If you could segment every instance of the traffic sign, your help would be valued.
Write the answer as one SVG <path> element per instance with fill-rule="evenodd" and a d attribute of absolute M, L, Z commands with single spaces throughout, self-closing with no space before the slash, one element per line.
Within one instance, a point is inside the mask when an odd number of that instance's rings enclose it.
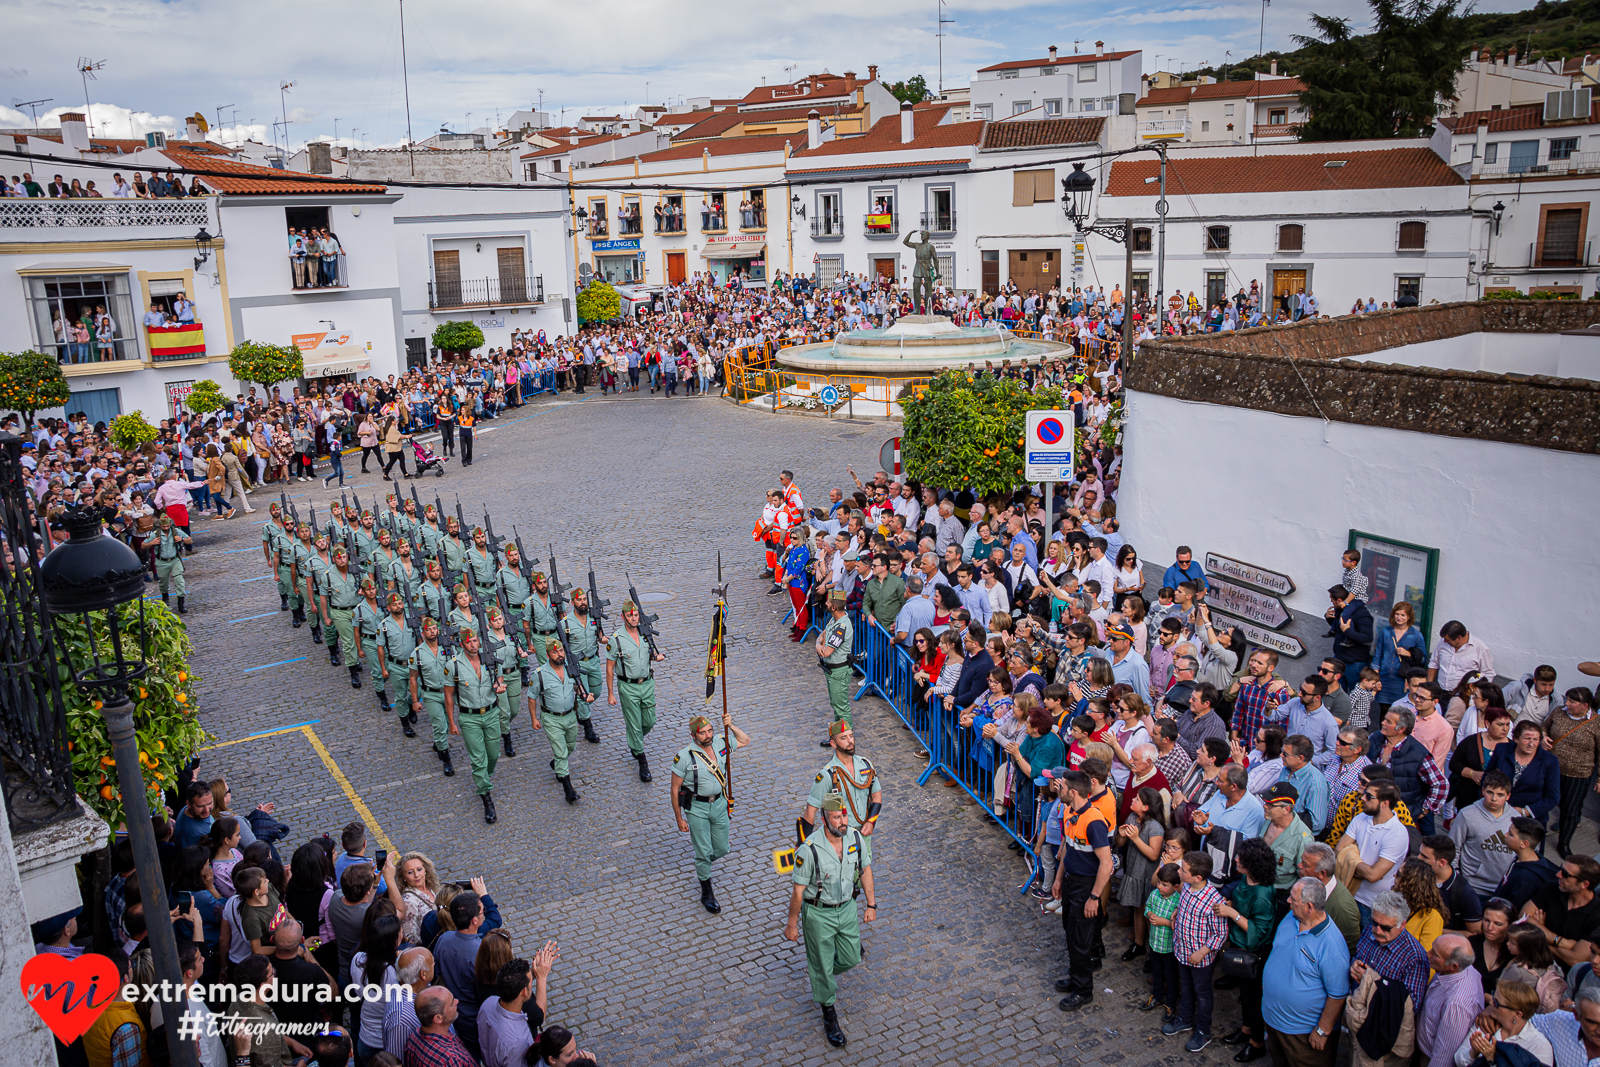
<path fill-rule="evenodd" d="M 900 447 L 902 442 L 898 436 L 886 442 L 880 450 L 879 466 L 885 472 L 893 476 L 902 474 Z"/>
<path fill-rule="evenodd" d="M 1029 481 L 1046 481 L 1053 482 L 1071 480 L 1075 443 L 1075 427 L 1073 411 L 1041 409 L 1027 412 L 1024 441 L 1025 479 Z"/>
<path fill-rule="evenodd" d="M 1225 611 L 1270 629 L 1279 629 L 1290 620 L 1291 616 L 1287 608 L 1278 597 L 1233 582 L 1214 574 L 1207 574 L 1208 587 L 1207 602 L 1213 608 Z"/>
<path fill-rule="evenodd" d="M 831 384 L 826 386 L 821 390 L 820 397 L 823 404 L 829 407 L 833 407 L 838 403 L 839 395 L 837 388 Z"/>
<path fill-rule="evenodd" d="M 1215 624 L 1220 628 L 1225 628 L 1230 624 L 1238 627 L 1244 634 L 1247 641 L 1251 644 L 1274 650 L 1280 654 L 1292 658 L 1301 658 L 1307 653 L 1304 646 L 1295 636 L 1263 628 L 1245 619 L 1236 617 L 1219 611 L 1213 611 L 1212 616 Z"/>

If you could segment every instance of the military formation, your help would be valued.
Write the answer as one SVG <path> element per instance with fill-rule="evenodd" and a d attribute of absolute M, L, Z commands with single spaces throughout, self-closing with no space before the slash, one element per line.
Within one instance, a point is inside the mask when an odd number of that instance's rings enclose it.
<path fill-rule="evenodd" d="M 586 590 L 561 584 L 552 547 L 546 569 L 537 569 L 514 528 L 511 542 L 497 534 L 487 509 L 481 525 L 469 525 L 459 501 L 447 516 L 439 499 L 423 505 L 414 488 L 405 500 L 392 493 L 374 508 L 341 494 L 322 523 L 311 505 L 305 517 L 282 495 L 262 528 L 263 558 L 277 580 L 280 606 L 296 630 L 309 624 L 312 642 L 326 646 L 331 666 L 346 668 L 353 689 L 371 684 L 383 712 L 395 715 L 404 737 L 415 738 L 422 716 L 445 776 L 455 775 L 450 738 L 460 737 L 487 824 L 498 821 L 492 786 L 499 758 L 515 756 L 514 723 L 525 702 L 532 728 L 545 734 L 551 751 L 550 765 L 569 805 L 581 799 L 571 783 L 571 764 L 580 731 L 587 744 L 601 743 L 591 714 L 603 684 L 610 707 L 620 704 L 626 740 L 643 783 L 652 780 L 643 740 L 657 721 L 654 664 L 665 658 L 656 645 L 653 616 L 642 615 L 631 586 L 616 630 L 608 630 L 606 608 L 591 566 Z M 174 543 L 170 564 L 157 553 L 164 597 L 172 577 L 183 610 L 182 566 Z"/>

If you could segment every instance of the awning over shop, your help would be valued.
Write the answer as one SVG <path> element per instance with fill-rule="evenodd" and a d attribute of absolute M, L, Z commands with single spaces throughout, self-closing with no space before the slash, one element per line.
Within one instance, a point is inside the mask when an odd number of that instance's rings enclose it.
<path fill-rule="evenodd" d="M 703 257 L 709 259 L 745 259 L 762 257 L 767 243 L 763 237 L 753 237 L 746 239 L 708 240 L 702 252 Z"/>
<path fill-rule="evenodd" d="M 310 379 L 329 378 L 370 372 L 370 359 L 364 355 L 360 358 L 347 357 L 313 361 L 308 359 L 304 364 L 305 378 Z"/>

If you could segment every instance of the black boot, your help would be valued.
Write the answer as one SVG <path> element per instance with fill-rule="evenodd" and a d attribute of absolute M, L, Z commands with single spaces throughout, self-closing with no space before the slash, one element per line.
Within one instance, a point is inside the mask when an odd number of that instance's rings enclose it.
<path fill-rule="evenodd" d="M 710 879 L 700 880 L 701 891 L 701 903 L 708 912 L 715 914 L 721 912 L 721 907 L 715 898 Z"/>
<path fill-rule="evenodd" d="M 393 712 L 393 706 L 385 687 L 380 687 L 377 691 L 377 695 L 379 699 L 382 710 L 389 712 Z"/>
<path fill-rule="evenodd" d="M 442 750 L 435 750 L 436 754 L 443 764 L 443 774 L 447 777 L 454 776 L 455 772 L 452 763 L 449 748 Z"/>
<path fill-rule="evenodd" d="M 832 1005 L 822 1006 L 822 1014 L 824 1027 L 829 1043 L 835 1047 L 844 1047 L 847 1043 L 847 1038 L 839 1025 L 835 1007 Z"/>
<path fill-rule="evenodd" d="M 280 594 L 280 600 L 281 604 L 280 611 L 289 611 L 288 596 L 284 594 Z"/>
<path fill-rule="evenodd" d="M 507 757 L 515 757 L 516 753 L 514 747 L 512 737 L 509 732 L 502 733 L 502 740 L 503 754 Z"/>
<path fill-rule="evenodd" d="M 324 644 L 321 628 L 314 620 L 311 631 L 314 644 Z"/>
<path fill-rule="evenodd" d="M 334 666 L 339 666 L 341 662 L 341 656 L 337 636 L 328 642 L 328 649 L 330 657 L 330 664 Z"/>
<path fill-rule="evenodd" d="M 294 628 L 300 628 L 304 625 L 306 618 L 304 611 L 300 608 L 295 608 L 292 613 L 292 624 Z"/>
<path fill-rule="evenodd" d="M 170 601 L 168 593 L 163 593 L 162 596 L 163 605 L 170 608 Z"/>
<path fill-rule="evenodd" d="M 558 776 L 558 780 L 563 786 L 566 801 L 570 804 L 576 803 L 580 798 L 579 794 L 574 789 L 571 782 L 570 775 Z"/>
<path fill-rule="evenodd" d="M 417 723 L 418 719 L 417 711 L 413 710 L 409 711 L 405 717 L 408 724 L 414 727 Z"/>
<path fill-rule="evenodd" d="M 361 688 L 360 669 L 360 665 L 351 665 L 349 670 L 352 688 L 358 689 Z"/>
<path fill-rule="evenodd" d="M 636 753 L 635 758 L 639 763 L 638 774 L 640 782 L 651 782 L 653 779 L 648 765 L 647 756 L 643 753 Z"/>
<path fill-rule="evenodd" d="M 186 608 L 184 595 L 179 595 L 177 598 L 177 610 L 180 615 L 184 614 Z"/>
<path fill-rule="evenodd" d="M 592 719 L 582 719 L 580 721 L 584 731 L 584 738 L 587 743 L 599 743 L 600 739 L 595 731 L 592 723 Z"/>
<path fill-rule="evenodd" d="M 490 793 L 481 794 L 484 812 L 484 820 L 486 824 L 494 824 L 497 820 L 497 813 L 493 799 Z"/>
<path fill-rule="evenodd" d="M 413 738 L 417 736 L 410 720 L 410 716 L 400 716 L 399 720 L 402 726 L 404 735 L 408 738 Z"/>

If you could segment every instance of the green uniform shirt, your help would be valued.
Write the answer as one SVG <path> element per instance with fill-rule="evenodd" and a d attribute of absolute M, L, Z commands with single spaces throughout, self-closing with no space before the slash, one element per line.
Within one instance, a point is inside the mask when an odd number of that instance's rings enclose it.
<path fill-rule="evenodd" d="M 447 685 L 455 686 L 455 699 L 459 707 L 474 710 L 486 708 L 494 704 L 497 695 L 493 688 L 498 679 L 498 673 L 485 662 L 475 669 L 463 651 L 450 658 Z"/>
<path fill-rule="evenodd" d="M 311 572 L 312 590 L 321 591 L 324 587 L 324 582 L 326 574 L 333 569 L 331 558 L 317 553 L 308 562 Z"/>
<path fill-rule="evenodd" d="M 296 567 L 301 580 L 305 580 L 312 570 L 310 561 L 316 557 L 315 545 L 309 545 L 301 541 L 293 541 L 290 548 L 290 556 Z"/>
<path fill-rule="evenodd" d="M 575 710 L 577 699 L 573 672 L 568 664 L 563 664 L 563 679 L 548 662 L 539 667 L 534 673 L 531 686 L 538 695 L 541 712 L 550 715 L 567 715 Z"/>
<path fill-rule="evenodd" d="M 408 602 L 414 600 L 414 592 L 421 580 L 421 574 L 416 567 L 407 565 L 408 557 L 397 556 L 389 565 L 384 579 L 393 584 L 395 591 L 399 592 Z"/>
<path fill-rule="evenodd" d="M 564 629 L 574 659 L 581 662 L 594 658 L 599 652 L 599 629 L 590 616 L 582 616 L 572 613 L 563 618 L 561 625 Z"/>
<path fill-rule="evenodd" d="M 416 517 L 403 511 L 396 515 L 396 525 L 407 541 L 415 538 L 420 524 Z"/>
<path fill-rule="evenodd" d="M 611 633 L 606 646 L 606 659 L 617 664 L 616 675 L 618 680 L 644 681 L 649 677 L 651 668 L 649 647 L 642 633 L 636 641 L 624 628 Z"/>
<path fill-rule="evenodd" d="M 284 552 L 288 538 L 287 532 L 274 520 L 270 520 L 263 526 L 262 539 L 264 544 L 277 560 L 280 565 L 286 566 L 289 560 L 279 554 Z"/>
<path fill-rule="evenodd" d="M 508 605 L 521 617 L 527 601 L 532 595 L 532 589 L 530 584 L 520 571 L 509 566 L 503 566 L 496 572 L 499 588 L 504 592 Z"/>
<path fill-rule="evenodd" d="M 439 545 L 444 537 L 443 532 L 435 524 L 424 521 L 419 524 L 418 529 L 419 539 L 427 558 L 432 559 L 437 558 L 439 553 Z"/>
<path fill-rule="evenodd" d="M 454 606 L 449 613 L 448 622 L 459 632 L 469 632 L 480 636 L 476 619 L 472 613 Z"/>
<path fill-rule="evenodd" d="M 330 519 L 326 526 L 325 531 L 331 546 L 343 543 L 348 526 L 343 520 Z"/>
<path fill-rule="evenodd" d="M 179 542 L 186 539 L 175 527 L 159 533 L 156 551 L 156 558 L 163 561 L 179 559 Z"/>
<path fill-rule="evenodd" d="M 368 560 L 378 549 L 375 531 L 368 529 L 364 524 L 354 527 L 353 534 L 357 552 L 362 562 Z"/>
<path fill-rule="evenodd" d="M 510 631 L 505 631 L 503 639 L 490 632 L 483 636 L 486 645 L 491 647 L 503 677 L 514 677 L 520 684 L 520 671 L 518 651 Z M 490 657 L 483 655 L 485 661 Z"/>
<path fill-rule="evenodd" d="M 832 845 L 827 839 L 826 828 L 819 826 L 795 852 L 795 862 L 791 883 L 808 887 L 803 896 L 806 902 L 835 905 L 851 901 L 855 885 L 864 867 L 871 865 L 863 862 L 861 834 L 853 830 L 846 830 L 843 842 L 843 855 L 836 854 Z"/>
<path fill-rule="evenodd" d="M 364 598 L 356 605 L 354 621 L 360 632 L 361 637 L 367 639 L 376 639 L 379 625 L 386 614 Z"/>
<path fill-rule="evenodd" d="M 416 600 L 426 615 L 441 622 L 449 610 L 450 599 L 449 592 L 439 583 L 429 580 L 421 583 L 417 588 Z"/>
<path fill-rule="evenodd" d="M 708 764 L 704 750 L 697 743 L 686 746 L 675 756 L 672 766 L 672 773 L 681 779 L 696 799 L 715 799 L 723 796 L 724 786 L 722 776 L 725 772 L 729 752 L 738 750 L 738 740 L 729 733 L 726 739 L 720 731 L 713 736 L 714 769 Z"/>
<path fill-rule="evenodd" d="M 535 632 L 541 634 L 549 634 L 554 632 L 558 624 L 557 616 L 554 609 L 548 601 L 548 594 L 541 596 L 535 592 L 530 595 L 527 604 L 530 614 L 530 619 Z"/>
<path fill-rule="evenodd" d="M 475 584 L 481 587 L 494 587 L 496 583 L 496 570 L 493 558 L 486 551 L 480 551 L 475 544 L 466 551 L 466 560 L 467 566 L 471 573 Z"/>
<path fill-rule="evenodd" d="M 823 631 L 825 646 L 833 650 L 823 658 L 825 663 L 836 666 L 847 663 L 853 646 L 853 626 L 847 613 L 836 619 L 832 619 L 825 624 Z"/>
<path fill-rule="evenodd" d="M 459 573 L 464 569 L 466 549 L 458 538 L 446 535 L 442 537 L 439 543 L 439 548 L 445 568 L 453 572 Z"/>
<path fill-rule="evenodd" d="M 335 566 L 329 568 L 324 574 L 321 594 L 327 596 L 329 607 L 344 610 L 354 609 L 361 600 L 359 592 L 360 577 L 356 571 L 348 570 L 342 573 Z"/>
<path fill-rule="evenodd" d="M 859 754 L 854 757 L 854 769 L 847 767 L 837 753 L 816 776 L 807 801 L 808 805 L 819 809 L 828 794 L 836 791 L 846 798 L 846 812 L 851 827 L 859 830 L 867 817 L 870 793 L 879 790 L 875 772 L 869 760 Z M 859 787 L 852 782 L 867 783 L 865 787 Z"/>
<path fill-rule="evenodd" d="M 436 651 L 425 644 L 418 644 L 413 650 L 410 657 L 410 668 L 417 673 L 419 688 L 441 691 L 449 683 L 449 667 L 450 659 L 441 651 Z"/>
<path fill-rule="evenodd" d="M 376 640 L 379 647 L 385 650 L 385 654 L 391 661 L 391 672 L 396 665 L 403 664 L 409 668 L 409 663 L 412 653 L 416 646 L 415 638 L 410 629 L 404 622 L 396 622 L 392 615 L 387 615 L 379 626 Z"/>

